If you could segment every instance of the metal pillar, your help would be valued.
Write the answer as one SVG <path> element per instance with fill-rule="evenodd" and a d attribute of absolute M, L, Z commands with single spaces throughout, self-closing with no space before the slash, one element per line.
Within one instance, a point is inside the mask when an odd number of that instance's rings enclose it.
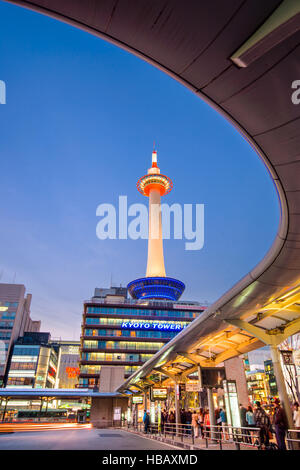
<path fill-rule="evenodd" d="M 181 398 L 177 395 L 179 395 L 179 384 L 175 381 L 174 381 L 175 399 L 175 408 L 176 426 L 176 435 L 180 434 L 179 433 L 179 425 L 181 421 L 180 416 L 180 402 L 179 398 Z"/>
<path fill-rule="evenodd" d="M 280 353 L 277 346 L 271 345 L 270 347 L 271 351 L 271 355 L 278 389 L 279 396 L 287 417 L 289 429 L 292 429 L 294 426 L 291 408 L 290 403 L 286 389 L 285 381 L 281 365 L 280 358 Z"/>
<path fill-rule="evenodd" d="M 215 418 L 215 414 L 213 398 L 212 389 L 211 387 L 207 387 L 207 391 L 208 405 L 209 410 L 210 424 L 211 426 L 215 426 L 216 425 Z M 210 428 L 211 430 L 211 438 L 214 439 L 215 435 L 216 434 L 212 431 L 216 428 Z"/>
<path fill-rule="evenodd" d="M 41 414 L 43 406 L 43 398 L 41 398 L 41 402 L 39 411 L 38 420 L 39 422 L 41 418 Z"/>
<path fill-rule="evenodd" d="M 202 381 L 202 377 L 201 368 L 199 364 L 198 365 L 197 369 L 198 375 L 198 387 L 199 389 L 198 394 L 199 404 L 199 408 L 203 408 L 204 407 L 202 402 L 202 398 L 201 391 L 203 388 Z"/>
<path fill-rule="evenodd" d="M 147 389 L 145 389 L 144 394 L 144 410 L 148 411 L 147 410 Z"/>

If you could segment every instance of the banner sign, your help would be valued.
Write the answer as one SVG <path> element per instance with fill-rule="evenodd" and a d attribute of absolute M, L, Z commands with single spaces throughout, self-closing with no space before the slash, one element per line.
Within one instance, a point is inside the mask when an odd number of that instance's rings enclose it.
<path fill-rule="evenodd" d="M 284 365 L 292 365 L 294 364 L 293 357 L 293 352 L 289 350 L 282 350 L 280 351 L 281 353 Z"/>
<path fill-rule="evenodd" d="M 166 400 L 167 398 L 167 388 L 152 388 L 151 391 L 151 399 L 154 400 Z"/>
<path fill-rule="evenodd" d="M 200 391 L 199 382 L 194 382 L 196 383 L 186 383 L 186 391 L 189 392 L 198 392 Z"/>
<path fill-rule="evenodd" d="M 162 330 L 166 331 L 170 330 L 175 331 L 179 331 L 185 328 L 187 326 L 181 326 L 180 324 L 164 323 L 158 323 L 152 322 L 154 323 L 146 322 L 137 322 L 125 321 L 121 323 L 121 328 L 136 329 L 147 329 Z"/>
<path fill-rule="evenodd" d="M 133 396 L 132 399 L 132 403 L 135 404 L 142 404 L 143 402 L 143 397 L 141 396 Z"/>

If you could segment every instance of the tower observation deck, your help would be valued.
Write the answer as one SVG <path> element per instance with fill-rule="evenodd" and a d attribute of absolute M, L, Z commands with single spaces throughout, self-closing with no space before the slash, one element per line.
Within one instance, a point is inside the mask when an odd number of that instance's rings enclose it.
<path fill-rule="evenodd" d="M 152 166 L 148 170 L 147 175 L 142 176 L 137 183 L 137 188 L 140 193 L 149 198 L 149 220 L 148 243 L 148 255 L 147 262 L 146 277 L 137 279 L 129 283 L 127 287 L 132 297 L 136 299 L 163 299 L 177 301 L 183 293 L 185 286 L 181 281 L 166 276 L 163 249 L 161 206 L 161 197 L 167 194 L 172 190 L 173 186 L 171 179 L 167 176 L 161 174 L 157 162 L 157 152 L 153 150 L 152 157 Z"/>

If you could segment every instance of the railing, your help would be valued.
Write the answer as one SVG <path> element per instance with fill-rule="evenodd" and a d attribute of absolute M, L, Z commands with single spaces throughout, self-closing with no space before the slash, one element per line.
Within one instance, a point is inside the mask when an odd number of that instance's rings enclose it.
<path fill-rule="evenodd" d="M 206 447 L 207 449 L 209 446 L 209 442 L 213 442 L 215 444 L 219 444 L 220 451 L 222 448 L 222 444 L 234 444 L 237 451 L 241 449 L 241 445 L 253 447 L 260 449 L 262 448 L 261 437 L 259 428 L 251 427 L 235 427 L 227 425 L 218 426 L 214 425 L 205 426 L 205 425 L 201 428 L 202 434 L 202 438 L 205 439 Z"/>
<path fill-rule="evenodd" d="M 138 423 L 132 424 L 126 423 L 127 428 L 132 429 L 135 431 L 158 435 L 160 436 L 169 437 L 176 442 L 188 443 L 193 445 L 201 442 L 200 439 L 205 441 L 206 448 L 209 448 L 209 444 L 219 445 L 220 450 L 222 450 L 224 444 L 233 444 L 236 450 L 240 450 L 242 446 L 262 449 L 261 437 L 259 428 L 251 427 L 242 427 L 238 428 L 231 426 L 206 426 L 204 425 L 195 429 L 191 424 L 179 424 L 173 423 L 157 424 L 159 423 L 149 424 L 146 431 L 144 423 Z"/>
<path fill-rule="evenodd" d="M 288 429 L 287 432 L 287 437 L 286 439 L 289 451 L 290 450 L 300 450 L 300 429 Z"/>

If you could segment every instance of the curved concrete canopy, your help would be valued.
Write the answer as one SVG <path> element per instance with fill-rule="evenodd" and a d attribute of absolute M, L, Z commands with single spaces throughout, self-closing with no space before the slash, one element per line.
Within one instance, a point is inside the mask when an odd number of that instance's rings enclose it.
<path fill-rule="evenodd" d="M 78 27 L 113 43 L 129 51 L 156 66 L 189 88 L 197 95 L 206 101 L 233 124 L 255 149 L 267 168 L 277 190 L 280 207 L 280 222 L 276 238 L 269 252 L 259 264 L 197 319 L 143 366 L 128 382 L 148 375 L 154 367 L 163 362 L 175 360 L 179 352 L 194 353 L 207 350 L 208 342 L 202 350 L 200 346 L 204 339 L 213 337 L 215 345 L 218 336 L 235 337 L 235 347 L 227 355 L 225 342 L 214 352 L 215 357 L 222 354 L 216 362 L 262 345 L 254 333 L 238 338 L 243 329 L 235 325 L 228 326 L 227 320 L 243 319 L 258 327 L 262 332 L 273 333 L 289 328 L 290 334 L 299 331 L 300 308 L 296 304 L 300 279 L 300 106 L 292 103 L 292 82 L 300 78 L 300 29 L 299 14 L 279 26 L 276 21 L 285 15 L 278 14 L 275 22 L 271 16 L 281 4 L 281 0 L 215 0 L 211 2 L 172 0 L 85 0 L 55 0 L 19 1 L 9 1 L 37 11 Z M 272 32 L 255 44 L 255 33 L 267 20 Z M 241 59 L 229 59 L 242 49 L 244 53 Z M 285 0 L 285 5 L 296 4 L 293 0 Z M 287 296 L 288 302 L 281 298 L 288 292 Z M 243 64 L 243 68 L 237 67 L 236 63 Z M 247 52 L 248 42 L 252 45 Z"/>

